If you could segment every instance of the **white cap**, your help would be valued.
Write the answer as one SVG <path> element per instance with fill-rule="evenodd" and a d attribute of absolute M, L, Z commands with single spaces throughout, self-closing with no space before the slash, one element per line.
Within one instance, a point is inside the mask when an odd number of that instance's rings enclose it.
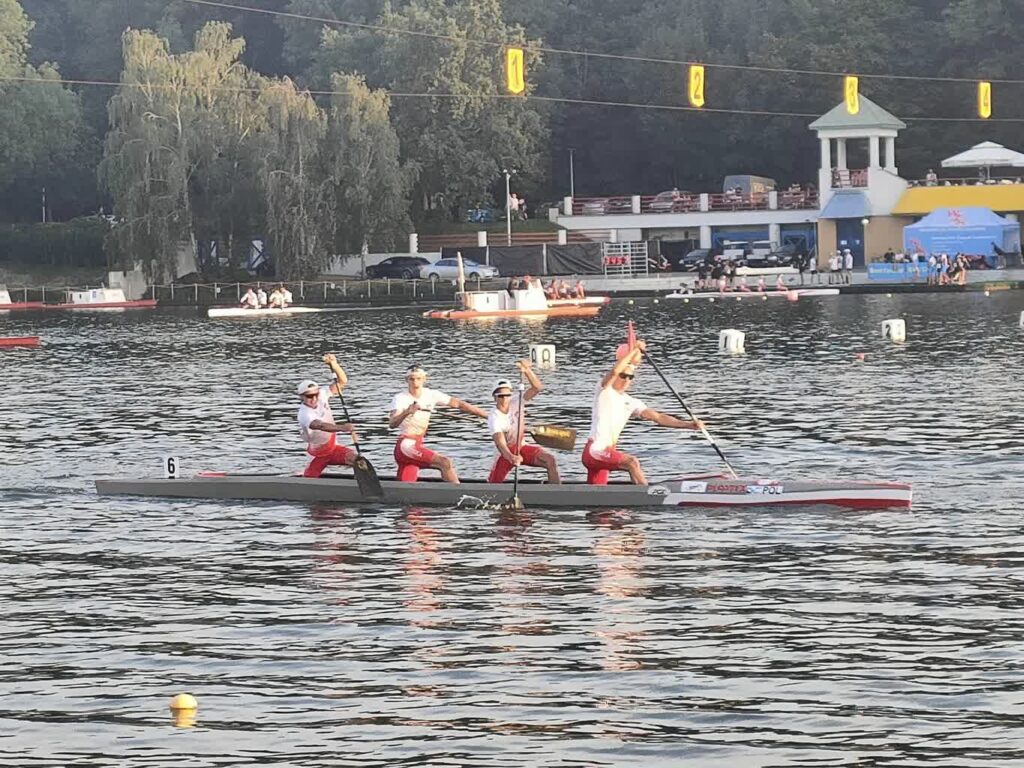
<path fill-rule="evenodd" d="M 296 391 L 297 395 L 311 394 L 313 390 L 319 392 L 319 386 L 314 380 L 305 380 L 297 386 Z"/>
<path fill-rule="evenodd" d="M 492 395 L 496 393 L 500 389 L 507 389 L 511 392 L 513 388 L 509 380 L 505 379 L 500 379 L 495 382 L 492 388 Z"/>

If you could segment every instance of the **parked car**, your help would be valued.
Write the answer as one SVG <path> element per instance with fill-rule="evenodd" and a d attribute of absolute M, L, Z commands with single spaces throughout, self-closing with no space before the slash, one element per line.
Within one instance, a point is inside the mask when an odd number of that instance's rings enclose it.
<path fill-rule="evenodd" d="M 581 215 L 597 215 L 631 213 L 632 211 L 631 199 L 619 197 L 617 198 L 596 198 L 585 200 L 581 206 Z"/>
<path fill-rule="evenodd" d="M 799 262 L 803 255 L 793 244 L 787 244 L 776 250 L 771 250 L 765 254 L 755 249 L 753 254 L 746 259 L 748 266 L 756 268 L 768 268 L 798 266 Z"/>
<path fill-rule="evenodd" d="M 388 278 L 395 278 L 410 279 L 419 276 L 421 267 L 431 262 L 423 257 L 403 256 L 390 257 L 375 265 L 367 266 L 366 271 L 366 276 L 371 279 Z"/>
<path fill-rule="evenodd" d="M 711 249 L 694 249 L 679 257 L 673 261 L 672 266 L 673 271 L 686 272 L 696 271 L 701 263 L 712 263 L 715 259 L 715 252 Z"/>
<path fill-rule="evenodd" d="M 431 264 L 426 264 L 421 267 L 419 273 L 421 277 L 429 279 L 457 279 L 458 274 L 457 259 L 453 258 L 445 258 Z M 496 278 L 500 276 L 498 268 L 480 264 L 469 259 L 463 258 L 463 272 L 467 279 L 486 278 Z"/>

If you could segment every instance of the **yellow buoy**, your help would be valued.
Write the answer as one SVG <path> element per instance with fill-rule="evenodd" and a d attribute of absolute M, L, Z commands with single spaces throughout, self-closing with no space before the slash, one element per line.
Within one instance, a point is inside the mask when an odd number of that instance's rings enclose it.
<path fill-rule="evenodd" d="M 196 700 L 191 694 L 182 693 L 173 697 L 170 703 L 169 708 L 176 711 L 181 710 L 195 710 L 198 708 L 198 704 Z"/>
<path fill-rule="evenodd" d="M 635 302 L 631 299 L 629 300 L 628 301 L 628 305 L 633 305 L 634 303 Z"/>
<path fill-rule="evenodd" d="M 984 295 L 988 298 L 991 294 L 989 290 L 985 290 L 987 291 L 984 291 Z"/>

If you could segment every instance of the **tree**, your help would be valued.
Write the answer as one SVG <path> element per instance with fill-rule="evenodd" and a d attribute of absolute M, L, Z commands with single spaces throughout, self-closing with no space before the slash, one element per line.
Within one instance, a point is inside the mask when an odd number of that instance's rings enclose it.
<path fill-rule="evenodd" d="M 539 173 L 547 129 L 543 111 L 527 99 L 505 97 L 502 46 L 478 44 L 482 40 L 498 40 L 513 44 L 527 45 L 524 30 L 504 24 L 499 0 L 457 0 L 449 6 L 442 0 L 414 0 L 399 13 L 386 7 L 378 23 L 385 26 L 444 36 L 444 39 L 419 36 L 326 30 L 313 73 L 318 82 L 325 82 L 331 72 L 347 71 L 364 75 L 370 86 L 412 96 L 394 97 L 393 119 L 404 157 L 415 159 L 421 170 L 415 187 L 414 210 L 420 214 L 438 208 L 446 215 L 491 197 L 490 192 L 503 168 L 513 168 L 527 178 Z M 539 55 L 528 56 L 528 83 L 533 83 L 540 64 Z"/>
<path fill-rule="evenodd" d="M 335 188 L 337 207 L 335 245 L 340 253 L 356 253 L 368 242 L 382 248 L 391 248 L 410 230 L 408 193 L 416 177 L 416 168 L 400 162 L 398 137 L 390 121 L 390 100 L 385 92 L 369 90 L 360 76 L 336 74 L 331 79 L 331 104 L 327 141 L 330 175 Z"/>
<path fill-rule="evenodd" d="M 262 174 L 267 214 L 267 226 L 278 274 L 289 279 L 313 276 L 325 267 L 332 253 L 335 200 L 332 180 L 325 170 L 324 143 L 326 132 L 326 118 L 308 93 L 298 91 L 289 79 L 264 84 L 260 97 L 267 109 L 267 126 Z"/>

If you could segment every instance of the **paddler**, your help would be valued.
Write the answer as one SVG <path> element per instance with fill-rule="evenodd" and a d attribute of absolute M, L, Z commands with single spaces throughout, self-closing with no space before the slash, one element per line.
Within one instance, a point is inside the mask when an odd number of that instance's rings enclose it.
<path fill-rule="evenodd" d="M 297 415 L 300 432 L 307 445 L 307 451 L 313 458 L 302 476 L 313 478 L 319 477 L 328 465 L 353 465 L 357 455 L 353 449 L 337 444 L 336 437 L 337 432 L 351 433 L 353 442 L 357 442 L 357 436 L 351 424 L 336 424 L 328 399 L 333 395 L 338 396 L 347 383 L 347 376 L 333 354 L 325 354 L 322 359 L 334 373 L 335 383 L 321 388 L 315 381 L 305 380 L 297 386 L 297 393 L 302 401 Z"/>
<path fill-rule="evenodd" d="M 259 309 L 259 301 L 256 293 L 251 286 L 250 286 L 242 297 L 240 301 L 242 308 L 251 309 Z"/>
<path fill-rule="evenodd" d="M 518 360 L 516 366 L 529 383 L 529 387 L 521 393 L 513 391 L 512 384 L 504 379 L 497 381 L 491 391 L 496 406 L 488 417 L 488 428 L 498 452 L 488 478 L 487 483 L 503 483 L 514 466 L 523 465 L 546 468 L 548 484 L 556 484 L 561 482 L 555 458 L 540 447 L 525 442 L 525 423 L 520 423 L 520 396 L 524 403 L 532 400 L 544 387 L 534 372 L 528 360 Z"/>
<path fill-rule="evenodd" d="M 443 392 L 425 387 L 427 372 L 418 365 L 411 365 L 406 373 L 407 390 L 396 394 L 392 401 L 389 416 L 389 427 L 399 429 L 400 435 L 394 450 L 394 457 L 398 466 L 397 480 L 415 483 L 420 469 L 434 468 L 441 472 L 442 480 L 449 483 L 460 483 L 452 459 L 427 448 L 422 443 L 428 428 L 431 414 L 437 406 L 454 408 L 486 420 L 487 415 L 482 409 L 453 397 Z"/>
<path fill-rule="evenodd" d="M 593 402 L 591 428 L 581 459 L 588 472 L 587 483 L 595 485 L 606 485 L 609 471 L 627 471 L 634 485 L 647 485 L 647 480 L 637 457 L 616 450 L 617 440 L 629 419 L 636 416 L 662 426 L 679 429 L 700 430 L 703 424 L 699 421 L 685 421 L 650 408 L 640 400 L 631 396 L 628 391 L 632 384 L 646 346 L 642 340 L 620 346 L 619 358 L 612 370 L 602 379 Z"/>

